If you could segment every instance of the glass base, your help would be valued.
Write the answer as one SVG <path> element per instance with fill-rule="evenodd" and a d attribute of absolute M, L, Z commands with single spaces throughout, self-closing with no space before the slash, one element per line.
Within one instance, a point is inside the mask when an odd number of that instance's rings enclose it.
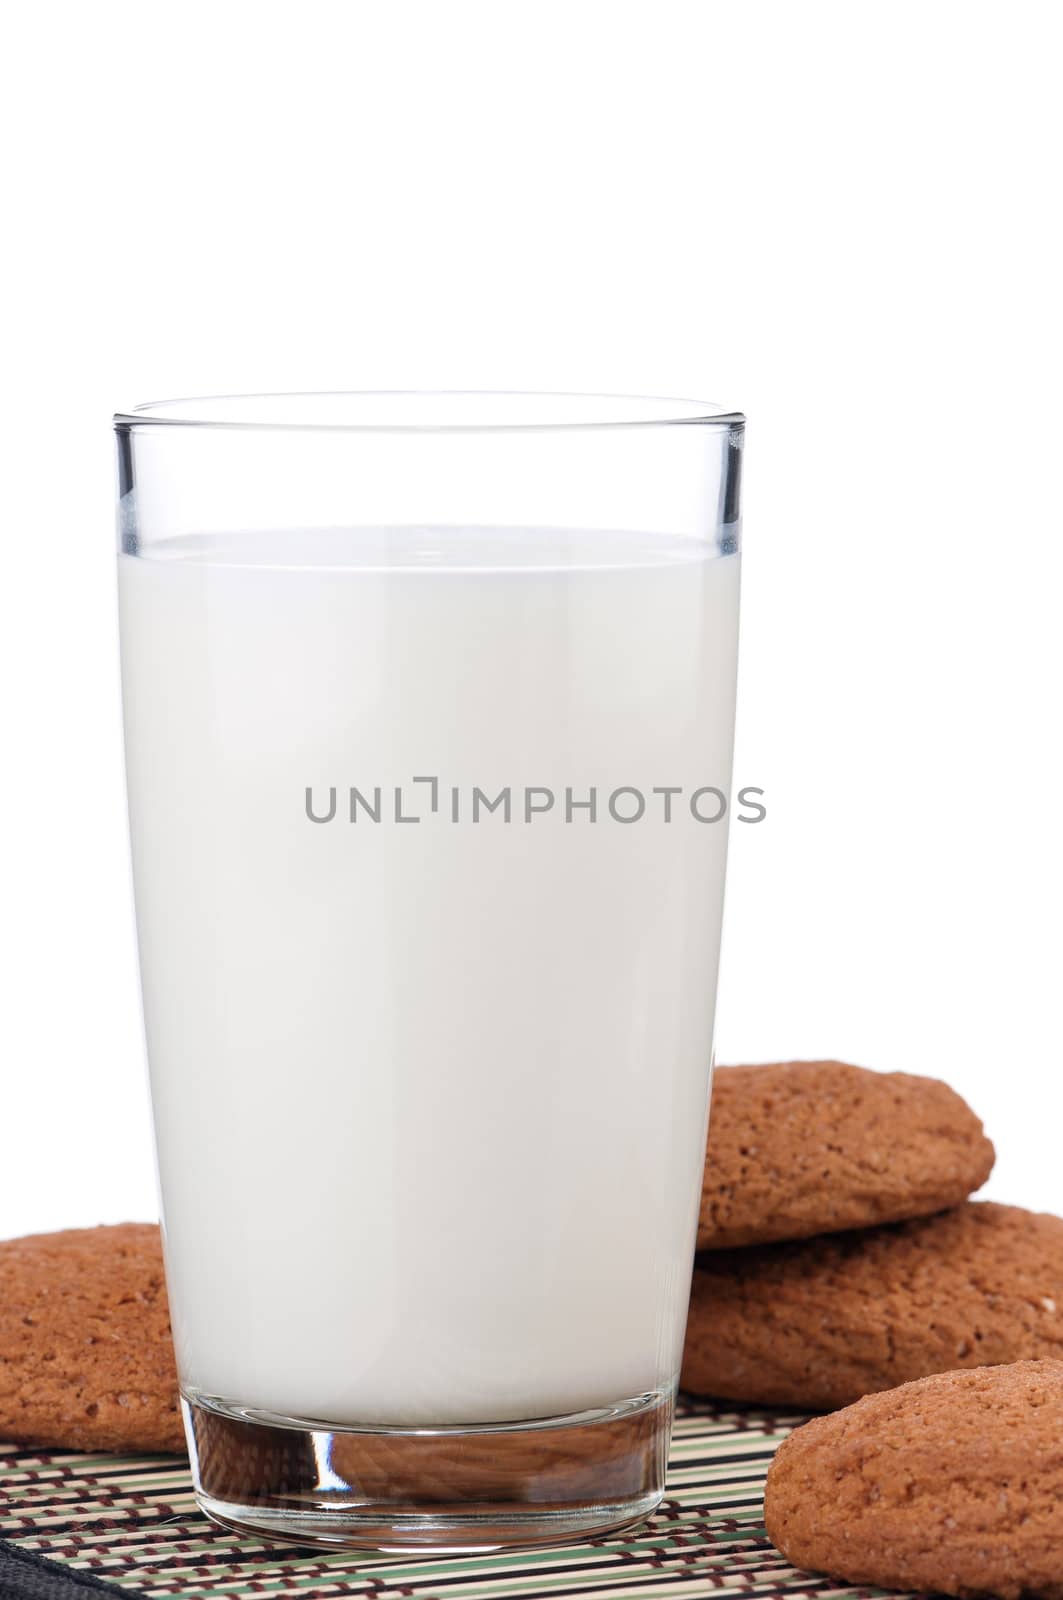
<path fill-rule="evenodd" d="M 662 1498 L 675 1395 L 652 1392 L 607 1408 L 565 1417 L 483 1426 L 428 1429 L 336 1428 L 240 1407 L 203 1394 L 181 1399 L 200 1509 L 217 1522 L 246 1535 L 306 1546 L 425 1552 L 480 1552 L 568 1543 L 629 1529 L 654 1511 Z"/>

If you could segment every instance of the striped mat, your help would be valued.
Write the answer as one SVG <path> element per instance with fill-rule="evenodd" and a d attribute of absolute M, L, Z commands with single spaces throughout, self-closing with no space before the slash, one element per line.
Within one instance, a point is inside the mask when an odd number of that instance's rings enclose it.
<path fill-rule="evenodd" d="M 22 1447 L 0 1447 L 0 1596 L 5 1600 L 83 1600 L 100 1593 L 152 1596 L 356 1596 L 374 1600 L 478 1600 L 496 1596 L 532 1600 L 571 1595 L 596 1600 L 683 1600 L 694 1596 L 804 1597 L 849 1600 L 882 1592 L 843 1586 L 794 1570 L 773 1550 L 764 1533 L 760 1507 L 765 1473 L 776 1446 L 803 1418 L 724 1410 L 683 1398 L 675 1421 L 666 1500 L 652 1520 L 630 1536 L 534 1553 L 404 1558 L 347 1553 L 325 1554 L 263 1545 L 213 1527 L 195 1508 L 187 1465 L 173 1458 L 30 1452 Z"/>

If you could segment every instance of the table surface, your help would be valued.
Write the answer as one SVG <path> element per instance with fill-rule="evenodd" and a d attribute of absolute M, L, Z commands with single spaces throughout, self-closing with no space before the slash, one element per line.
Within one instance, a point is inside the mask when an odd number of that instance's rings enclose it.
<path fill-rule="evenodd" d="M 371 1597 L 376 1600 L 475 1600 L 496 1596 L 527 1600 L 576 1594 L 599 1600 L 682 1600 L 686 1596 L 819 1597 L 823 1600 L 850 1600 L 879 1593 L 795 1571 L 770 1545 L 762 1523 L 762 1484 L 775 1447 L 804 1418 L 756 1411 L 727 1411 L 683 1397 L 673 1433 L 666 1499 L 655 1516 L 632 1535 L 535 1553 L 407 1557 L 292 1551 L 232 1535 L 210 1524 L 195 1508 L 187 1463 L 173 1458 L 41 1452 L 0 1444 L 0 1597 L 59 1597 L 86 1600 L 101 1579 L 118 1593 L 181 1597 L 286 1595 Z M 32 1557 L 61 1564 L 50 1576 Z"/>

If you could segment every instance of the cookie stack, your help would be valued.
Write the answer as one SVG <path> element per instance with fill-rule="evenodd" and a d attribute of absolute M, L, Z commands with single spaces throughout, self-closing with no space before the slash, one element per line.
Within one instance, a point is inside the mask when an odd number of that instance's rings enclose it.
<path fill-rule="evenodd" d="M 1063 1600 L 1063 1219 L 969 1198 L 993 1168 L 994 1151 L 972 1109 L 943 1083 L 919 1076 L 875 1073 L 836 1061 L 719 1068 L 715 1083 L 682 1382 L 692 1392 L 748 1404 L 830 1413 L 789 1434 L 773 1459 L 765 1492 L 766 1530 L 788 1561 L 849 1582 L 970 1596 Z M 183 1450 L 158 1228 L 131 1223 L 0 1244 L 0 1436 L 48 1447 Z M 476 1474 L 491 1473 L 490 1456 L 471 1464 Z"/>
<path fill-rule="evenodd" d="M 692 1393 L 805 1411 L 828 1410 L 931 1373 L 1024 1360 L 1063 1357 L 1063 1219 L 967 1198 L 989 1175 L 995 1155 L 976 1115 L 957 1094 L 937 1080 L 897 1073 L 881 1074 L 836 1061 L 718 1068 L 701 1208 L 697 1257 L 681 1382 Z"/>

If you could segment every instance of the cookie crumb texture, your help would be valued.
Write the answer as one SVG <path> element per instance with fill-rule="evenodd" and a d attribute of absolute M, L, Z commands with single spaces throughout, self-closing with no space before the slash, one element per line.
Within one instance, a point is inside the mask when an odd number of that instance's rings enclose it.
<path fill-rule="evenodd" d="M 764 1518 L 770 1539 L 792 1565 L 855 1584 L 944 1593 L 968 1600 L 987 1594 L 1005 1600 L 1059 1600 L 1063 1595 L 1063 1362 L 1043 1361 L 941 1374 L 877 1395 L 799 1428 L 780 1446 L 767 1477 Z"/>
<path fill-rule="evenodd" d="M 41 1446 L 93 1450 L 185 1451 L 179 1407 L 158 1226 L 132 1223 L 28 1237 L 0 1243 L 0 1439 Z"/>
<path fill-rule="evenodd" d="M 1016 1361 L 1063 1358 L 1063 1219 L 991 1202 L 969 1202 L 936 1216 L 887 1227 L 753 1249 L 705 1254 L 695 1268 L 681 1384 L 694 1393 L 805 1410 L 829 1410 L 928 1374 Z"/>
<path fill-rule="evenodd" d="M 994 1164 L 994 1150 L 976 1115 L 959 1095 L 937 1079 L 898 1073 L 881 1073 L 836 1061 L 801 1061 L 766 1065 L 719 1067 L 714 1076 L 710 1129 L 698 1233 L 698 1249 L 718 1249 L 806 1237 L 926 1215 L 961 1202 L 984 1183 Z"/>

